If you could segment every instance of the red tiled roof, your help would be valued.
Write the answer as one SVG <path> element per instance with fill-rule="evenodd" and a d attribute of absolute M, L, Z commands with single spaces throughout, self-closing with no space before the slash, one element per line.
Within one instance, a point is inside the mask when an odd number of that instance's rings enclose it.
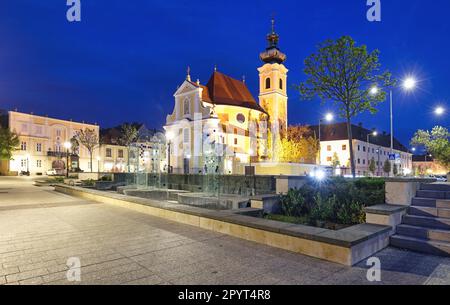
<path fill-rule="evenodd" d="M 219 72 L 215 71 L 209 80 L 206 86 L 200 85 L 203 89 L 202 100 L 208 102 L 218 105 L 224 105 L 237 106 L 252 109 L 266 113 L 266 112 L 254 99 L 244 82 L 232 78 Z M 200 86 L 195 83 L 192 83 L 196 86 Z"/>

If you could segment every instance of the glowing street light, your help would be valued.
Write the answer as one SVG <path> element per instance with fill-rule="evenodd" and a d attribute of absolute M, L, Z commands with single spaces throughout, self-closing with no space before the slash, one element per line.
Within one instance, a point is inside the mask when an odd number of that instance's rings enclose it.
<path fill-rule="evenodd" d="M 370 94 L 372 95 L 376 95 L 380 92 L 379 91 L 378 87 L 375 86 L 370 89 Z"/>
<path fill-rule="evenodd" d="M 444 114 L 445 113 L 445 109 L 442 107 L 440 106 L 435 109 L 435 114 L 438 116 L 440 116 Z"/>
<path fill-rule="evenodd" d="M 169 132 L 171 131 L 167 132 L 166 133 L 167 144 L 168 152 L 168 158 L 167 156 L 168 162 L 168 174 L 170 174 L 172 172 L 171 167 L 171 142 L 174 138 L 174 136 L 173 132 Z"/>
<path fill-rule="evenodd" d="M 415 78 L 413 77 L 407 77 L 403 82 L 403 88 L 408 91 L 409 91 L 413 90 L 416 86 L 417 82 Z"/>
<path fill-rule="evenodd" d="M 319 166 L 321 163 L 321 128 L 323 120 L 324 119 L 320 119 L 319 122 L 319 132 L 318 130 L 319 138 Z M 324 118 L 326 122 L 330 122 L 334 120 L 334 115 L 330 112 L 326 114 Z"/>

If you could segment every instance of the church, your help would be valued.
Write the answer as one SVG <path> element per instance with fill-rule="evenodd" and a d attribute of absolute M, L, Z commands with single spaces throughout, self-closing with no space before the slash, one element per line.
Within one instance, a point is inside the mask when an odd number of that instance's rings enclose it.
<path fill-rule="evenodd" d="M 287 76 L 288 70 L 283 64 L 287 58 L 278 47 L 279 37 L 274 28 L 274 20 L 272 20 L 272 30 L 267 36 L 268 47 L 259 55 L 263 65 L 258 68 L 259 74 L 259 96 L 257 102 L 248 89 L 244 80 L 238 80 L 222 73 L 215 69 L 205 85 L 191 79 L 189 67 L 185 79 L 174 94 L 175 102 L 172 114 L 167 116 L 165 127 L 168 150 L 168 168 L 172 173 L 189 174 L 209 173 L 230 174 L 244 174 L 245 167 L 257 162 L 261 162 L 273 160 L 277 144 L 287 129 Z"/>

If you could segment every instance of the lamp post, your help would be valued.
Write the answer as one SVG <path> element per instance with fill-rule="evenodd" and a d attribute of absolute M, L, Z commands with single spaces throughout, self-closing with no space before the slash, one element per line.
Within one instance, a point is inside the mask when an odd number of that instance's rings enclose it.
<path fill-rule="evenodd" d="M 390 142 L 390 154 L 392 155 L 394 151 L 394 128 L 393 101 L 393 92 L 392 88 L 389 92 L 390 104 L 390 135 L 391 133 Z M 405 78 L 402 83 L 402 87 L 404 91 L 409 92 L 415 89 L 417 82 L 415 78 L 411 76 L 406 78 Z M 378 94 L 379 90 L 378 87 L 375 86 L 370 89 L 370 95 L 374 95 Z M 393 170 L 393 166 L 391 166 L 391 170 Z"/>
<path fill-rule="evenodd" d="M 319 122 L 318 135 L 319 133 L 319 164 L 320 166 L 322 162 L 321 161 L 321 127 L 324 120 L 325 118 L 325 121 L 330 122 L 334 119 L 334 115 L 331 113 L 327 113 L 324 119 L 320 119 Z"/>
<path fill-rule="evenodd" d="M 27 175 L 30 175 L 29 168 L 29 164 L 30 154 L 27 153 L 26 155 L 27 165 Z"/>
<path fill-rule="evenodd" d="M 372 133 L 368 133 L 367 136 L 367 157 L 368 173 L 370 170 L 370 164 L 371 160 L 369 160 L 370 156 L 369 158 L 370 147 L 369 149 L 370 141 L 370 136 L 376 137 L 378 135 L 377 131 L 373 131 Z"/>
<path fill-rule="evenodd" d="M 100 174 L 100 165 L 101 157 L 99 156 L 97 156 L 98 167 L 98 171 Z"/>
<path fill-rule="evenodd" d="M 168 150 L 168 157 L 167 155 L 168 163 L 168 173 L 169 175 L 172 171 L 171 170 L 171 142 L 173 138 L 173 133 L 171 132 L 167 132 L 166 135 Z"/>
<path fill-rule="evenodd" d="M 69 175 L 69 151 L 72 145 L 70 142 L 66 142 L 65 141 L 64 146 L 66 149 L 66 176 L 68 179 Z"/>

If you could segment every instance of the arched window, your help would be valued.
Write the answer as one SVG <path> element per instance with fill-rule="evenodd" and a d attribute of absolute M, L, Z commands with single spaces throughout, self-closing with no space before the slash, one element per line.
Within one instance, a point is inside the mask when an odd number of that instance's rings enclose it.
<path fill-rule="evenodd" d="M 282 90 L 283 90 L 283 81 L 280 77 L 279 82 L 279 89 Z"/>
<path fill-rule="evenodd" d="M 271 82 L 270 78 L 266 78 L 265 83 L 265 87 L 266 89 L 270 89 L 271 87 Z"/>
<path fill-rule="evenodd" d="M 190 101 L 189 99 L 185 99 L 184 102 L 183 106 L 184 112 L 183 110 L 184 114 L 185 115 L 191 114 L 190 113 Z"/>

